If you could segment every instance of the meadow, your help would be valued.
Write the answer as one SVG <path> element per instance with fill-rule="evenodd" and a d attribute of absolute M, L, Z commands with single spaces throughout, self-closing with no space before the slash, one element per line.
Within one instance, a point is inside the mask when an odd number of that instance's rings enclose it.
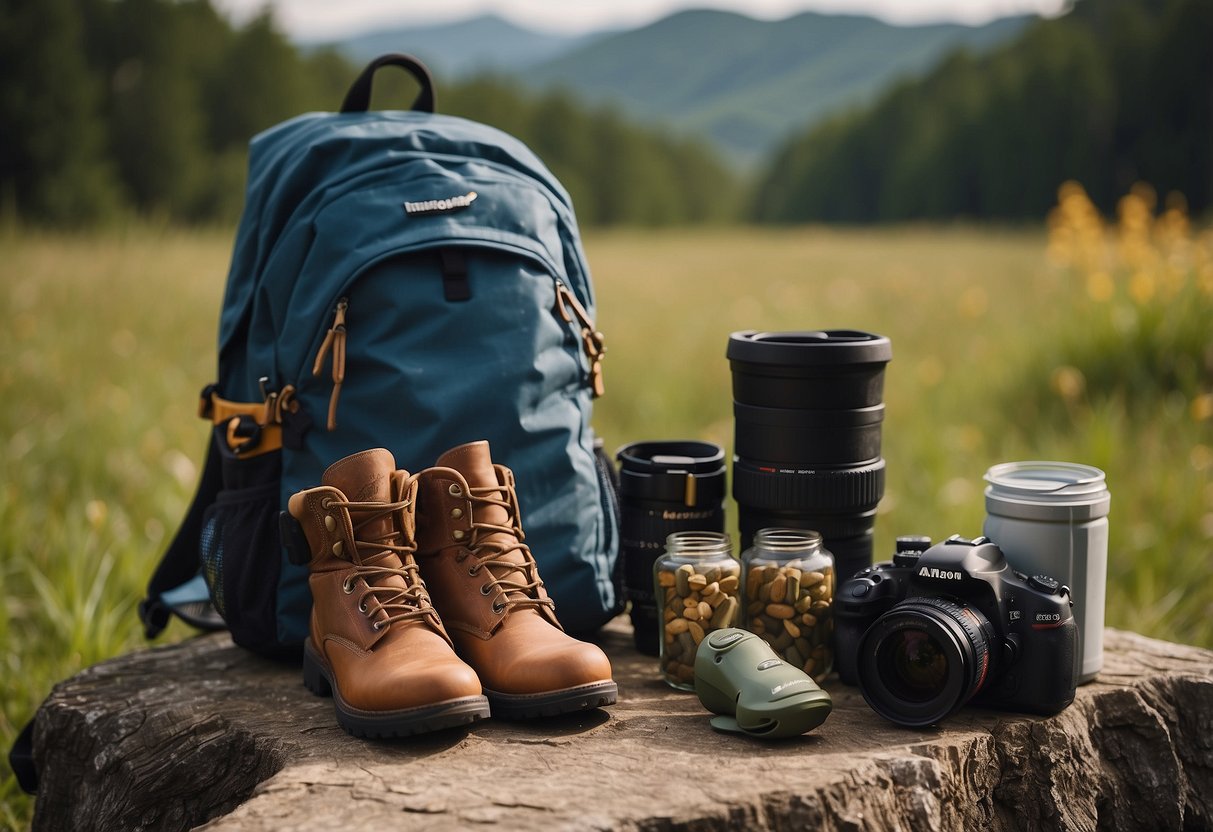
<path fill-rule="evenodd" d="M 959 226 L 868 229 L 787 228 L 593 232 L 585 240 L 597 288 L 599 327 L 607 334 L 606 393 L 595 409 L 595 425 L 610 449 L 633 440 L 685 437 L 731 445 L 730 376 L 724 353 L 729 332 L 741 329 L 857 328 L 888 335 L 895 351 L 886 375 L 884 445 L 889 481 L 877 524 L 877 551 L 889 551 L 895 534 L 978 535 L 984 514 L 982 473 L 994 462 L 1059 458 L 1104 468 L 1113 497 L 1107 623 L 1153 636 L 1213 647 L 1213 482 L 1213 337 L 1213 243 L 1178 220 L 1126 209 L 1117 225 L 1104 224 L 1072 193 L 1044 229 L 994 230 Z M 0 749 L 4 750 L 56 681 L 108 656 L 146 647 L 135 610 L 148 576 L 191 498 L 208 431 L 195 414 L 198 390 L 215 374 L 214 338 L 232 233 L 142 226 L 69 236 L 8 228 L 0 232 L 0 472 L 0 669 L 5 679 L 0 709 Z M 21 828 L 31 808 L 6 771 L 0 790 L 0 828 Z M 175 623 L 166 638 L 187 638 L 189 630 Z"/>

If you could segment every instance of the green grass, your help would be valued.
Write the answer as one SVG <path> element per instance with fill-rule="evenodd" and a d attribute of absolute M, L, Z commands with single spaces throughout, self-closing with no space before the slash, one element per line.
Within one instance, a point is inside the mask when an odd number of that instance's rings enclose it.
<path fill-rule="evenodd" d="M 887 372 L 884 444 L 889 480 L 877 527 L 877 550 L 888 551 L 896 534 L 978 534 L 984 514 L 981 475 L 993 463 L 1028 457 L 1088 462 L 1106 470 L 1113 497 L 1107 623 L 1164 638 L 1213 646 L 1213 585 L 1209 572 L 1213 517 L 1213 436 L 1184 395 L 1152 390 L 1145 401 L 1113 396 L 1075 406 L 1018 408 L 1017 391 L 1047 398 L 1052 368 L 1066 361 L 1089 312 L 1080 287 L 1044 262 L 1045 234 L 952 228 L 906 228 L 880 231 L 799 229 L 595 233 L 586 240 L 598 292 L 600 326 L 607 333 L 606 392 L 594 420 L 611 449 L 632 440 L 690 436 L 731 445 L 730 376 L 724 353 L 729 332 L 740 329 L 862 328 L 891 336 L 895 357 Z M 140 228 L 94 236 L 0 233 L 0 400 L 0 582 L 0 634 L 5 682 L 0 709 L 0 747 L 4 750 L 56 681 L 108 656 L 145 646 L 133 606 L 191 497 L 208 431 L 194 415 L 197 391 L 215 374 L 214 336 L 231 242 L 231 233 Z M 0 784 L 0 829 L 27 824 L 30 806 L 8 775 Z"/>

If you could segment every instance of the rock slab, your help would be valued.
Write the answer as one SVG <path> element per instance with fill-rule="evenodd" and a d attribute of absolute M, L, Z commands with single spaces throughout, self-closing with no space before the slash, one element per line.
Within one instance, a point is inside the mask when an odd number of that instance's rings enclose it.
<path fill-rule="evenodd" d="M 793 740 L 770 742 L 714 733 L 695 695 L 673 691 L 657 680 L 655 660 L 632 651 L 628 624 L 617 619 L 601 635 L 620 686 L 620 703 L 606 710 L 527 723 L 487 722 L 408 740 L 370 742 L 349 737 L 336 726 L 331 703 L 304 690 L 297 668 L 256 658 L 218 634 L 125 656 L 92 667 L 57 686 L 37 714 L 35 752 L 41 778 L 33 829 L 266 830 L 459 830 L 481 826 L 533 830 L 903 830 L 1032 829 L 1103 830 L 1158 829 L 1213 830 L 1213 652 L 1107 629 L 1104 672 L 1060 715 L 1043 718 L 966 707 L 939 729 L 901 729 L 877 718 L 854 689 L 831 682 L 835 711 L 821 728 Z"/>

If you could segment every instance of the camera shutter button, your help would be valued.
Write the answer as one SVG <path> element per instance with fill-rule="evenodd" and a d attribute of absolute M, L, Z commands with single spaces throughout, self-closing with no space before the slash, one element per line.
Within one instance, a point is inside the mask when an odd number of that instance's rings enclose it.
<path fill-rule="evenodd" d="M 851 588 L 850 593 L 853 597 L 861 598 L 865 596 L 870 592 L 872 585 L 867 581 L 862 581 L 864 582 L 857 583 Z"/>

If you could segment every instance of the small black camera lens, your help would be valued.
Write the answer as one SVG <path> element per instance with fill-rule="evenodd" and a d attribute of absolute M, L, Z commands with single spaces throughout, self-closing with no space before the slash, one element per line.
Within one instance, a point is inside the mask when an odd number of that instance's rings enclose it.
<path fill-rule="evenodd" d="M 684 440 L 640 442 L 627 445 L 618 451 L 621 531 L 621 550 L 626 594 L 630 602 L 635 645 L 640 652 L 655 656 L 659 654 L 658 633 L 658 604 L 654 594 L 653 563 L 662 554 L 668 535 L 681 531 L 701 531 L 722 532 L 725 528 L 723 503 L 726 493 L 726 469 L 723 449 L 712 443 Z"/>
<path fill-rule="evenodd" d="M 920 598 L 901 602 L 877 619 L 861 639 L 857 672 L 860 689 L 870 706 L 883 717 L 903 726 L 920 727 L 939 722 L 961 707 L 981 689 L 990 673 L 991 648 L 995 635 L 992 625 L 980 611 L 942 598 Z"/>

